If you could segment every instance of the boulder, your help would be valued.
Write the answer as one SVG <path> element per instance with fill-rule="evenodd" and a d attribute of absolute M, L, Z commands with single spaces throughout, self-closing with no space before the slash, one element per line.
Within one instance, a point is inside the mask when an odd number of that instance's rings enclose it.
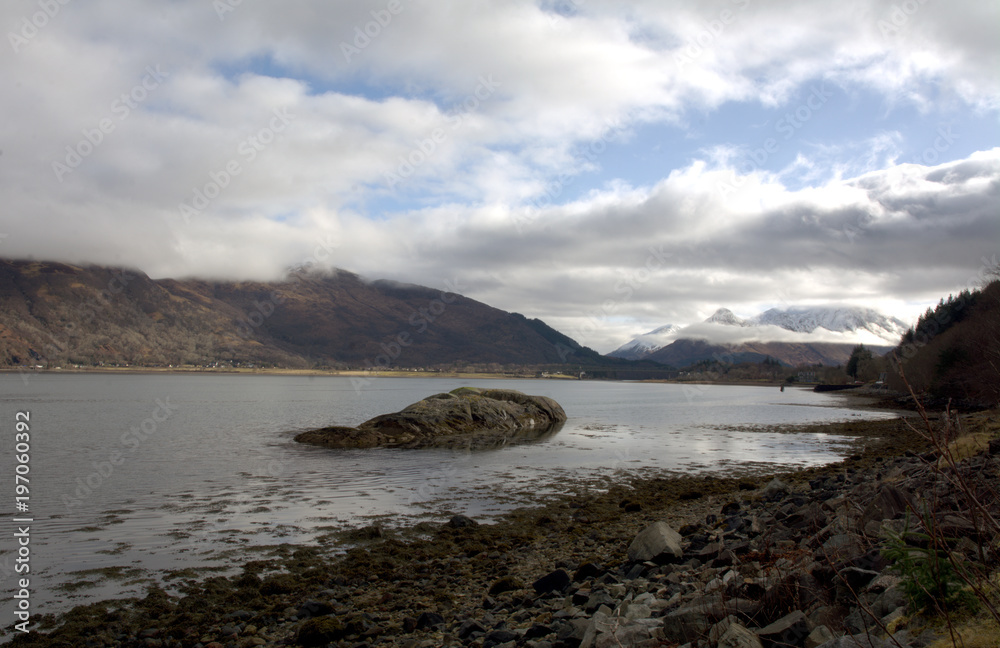
<path fill-rule="evenodd" d="M 465 640 L 477 634 L 482 635 L 486 633 L 487 629 L 474 619 L 467 619 L 462 622 L 457 631 L 457 635 L 460 640 Z"/>
<path fill-rule="evenodd" d="M 615 601 L 607 591 L 603 590 L 599 590 L 591 594 L 584 605 L 584 609 L 588 612 L 593 612 L 603 606 L 612 607 L 615 605 Z"/>
<path fill-rule="evenodd" d="M 762 648 L 762 644 L 759 638 L 750 630 L 738 623 L 732 623 L 722 635 L 717 644 L 718 648 Z"/>
<path fill-rule="evenodd" d="M 295 615 L 300 619 L 307 619 L 313 617 L 325 616 L 334 613 L 334 608 L 327 603 L 313 600 L 308 600 L 300 606 Z"/>
<path fill-rule="evenodd" d="M 365 422 L 355 428 L 336 426 L 302 432 L 294 437 L 297 442 L 332 448 L 361 448 L 384 447 L 414 448 L 429 447 L 462 447 L 477 448 L 496 447 L 510 443 L 537 440 L 555 433 L 567 417 L 561 406 L 553 400 L 543 396 L 531 396 L 515 390 L 463 387 L 448 393 L 437 394 L 410 405 L 396 413 L 380 415 Z"/>
<path fill-rule="evenodd" d="M 522 589 L 524 586 L 521 581 L 511 576 L 504 576 L 493 583 L 488 592 L 490 596 L 495 596 L 502 593 L 515 590 Z"/>
<path fill-rule="evenodd" d="M 602 574 L 604 573 L 604 569 L 598 565 L 591 562 L 585 562 L 577 568 L 573 575 L 573 581 L 578 583 Z"/>
<path fill-rule="evenodd" d="M 760 629 L 756 632 L 765 648 L 779 647 L 786 648 L 793 646 L 804 646 L 806 639 L 809 635 L 811 630 L 808 619 L 802 611 L 797 610 Z"/>
<path fill-rule="evenodd" d="M 579 618 L 575 618 L 562 622 L 556 629 L 557 637 L 560 641 L 574 645 L 578 645 L 582 642 L 586 635 L 591 622 L 587 619 Z"/>
<path fill-rule="evenodd" d="M 857 634 L 842 636 L 819 645 L 817 648 L 889 648 L 894 645 L 887 641 L 873 635 Z"/>
<path fill-rule="evenodd" d="M 513 642 L 519 639 L 520 635 L 512 631 L 505 629 L 497 629 L 486 634 L 483 643 L 484 648 L 488 648 L 492 646 L 497 646 L 501 644 L 505 644 L 509 642 Z"/>
<path fill-rule="evenodd" d="M 686 643 L 696 641 L 706 634 L 719 618 L 724 618 L 729 610 L 722 603 L 702 603 L 685 606 L 672 611 L 663 617 L 663 629 L 667 639 L 680 643 Z"/>
<path fill-rule="evenodd" d="M 569 575 L 563 569 L 558 569 L 534 581 L 532 586 L 537 594 L 546 594 L 552 592 L 562 592 L 571 582 Z"/>
<path fill-rule="evenodd" d="M 820 625 L 813 630 L 806 638 L 804 645 L 804 648 L 815 648 L 831 640 L 835 639 L 835 637 L 830 629 L 824 625 Z"/>
<path fill-rule="evenodd" d="M 788 492 L 789 488 L 787 484 L 775 476 L 761 491 L 761 495 L 765 500 L 773 502 L 781 500 Z"/>
<path fill-rule="evenodd" d="M 659 620 L 649 619 L 625 619 L 599 610 L 591 619 L 583 638 L 580 643 L 580 648 L 642 648 L 658 646 L 663 644 L 654 639 L 655 630 L 659 625 Z"/>
<path fill-rule="evenodd" d="M 299 629 L 296 639 L 299 645 L 306 647 L 314 647 L 325 646 L 334 641 L 338 641 L 348 634 L 349 628 L 337 618 L 326 616 L 309 619 Z"/>
<path fill-rule="evenodd" d="M 888 484 L 882 484 L 875 496 L 862 512 L 861 523 L 862 528 L 869 522 L 880 522 L 887 519 L 894 519 L 901 516 L 908 510 L 917 510 L 915 498 L 910 494 Z"/>
<path fill-rule="evenodd" d="M 653 561 L 662 563 L 673 562 L 683 557 L 682 540 L 680 535 L 664 522 L 658 521 L 647 527 L 637 535 L 627 549 L 627 554 L 630 561 L 635 562 Z"/>
<path fill-rule="evenodd" d="M 732 624 L 739 623 L 739 619 L 735 616 L 730 614 L 716 623 L 709 629 L 708 636 L 709 643 L 714 645 L 718 643 L 722 635 L 726 633 L 726 632 Z"/>
<path fill-rule="evenodd" d="M 423 629 L 435 627 L 444 623 L 444 619 L 441 615 L 434 612 L 422 612 L 416 621 L 416 629 Z"/>
<path fill-rule="evenodd" d="M 878 576 L 880 576 L 880 572 L 872 570 L 863 569 L 859 567 L 850 566 L 841 570 L 838 575 L 848 586 L 852 592 L 859 592 Z"/>
<path fill-rule="evenodd" d="M 452 517 L 446 525 L 451 528 L 466 528 L 478 526 L 478 522 L 464 515 L 456 515 Z"/>
<path fill-rule="evenodd" d="M 654 638 L 655 624 L 645 623 L 640 621 L 627 624 L 617 628 L 608 633 L 598 635 L 594 644 L 595 648 L 653 648 L 664 645 L 660 641 Z"/>

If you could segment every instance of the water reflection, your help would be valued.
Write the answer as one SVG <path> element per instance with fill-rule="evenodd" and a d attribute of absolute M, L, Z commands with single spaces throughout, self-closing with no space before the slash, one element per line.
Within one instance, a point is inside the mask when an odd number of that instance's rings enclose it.
<path fill-rule="evenodd" d="M 859 415 L 835 397 L 803 391 L 717 386 L 703 390 L 692 404 L 677 385 L 535 381 L 452 381 L 429 379 L 380 379 L 360 393 L 343 377 L 137 375 L 118 376 L 38 375 L 27 386 L 15 375 L 0 375 L 0 420 L 12 421 L 15 409 L 31 408 L 37 431 L 32 453 L 33 497 L 33 573 L 37 573 L 40 610 L 64 609 L 73 603 L 128 592 L 122 569 L 140 566 L 150 572 L 240 562 L 257 547 L 285 542 L 327 542 L 346 526 L 382 519 L 439 519 L 456 512 L 484 518 L 562 488 L 559 480 L 614 478 L 637 471 L 732 472 L 740 462 L 753 461 L 773 467 L 836 461 L 849 452 L 848 440 L 824 435 L 778 434 L 761 426 L 840 420 Z M 295 431 L 334 425 L 356 425 L 379 414 L 396 411 L 431 394 L 466 385 L 509 388 L 556 399 L 571 419 L 546 430 L 525 430 L 500 439 L 464 440 L 425 450 L 330 450 L 294 443 Z M 157 398 L 178 408 L 136 447 L 123 444 L 123 435 L 152 415 Z M 13 471 L 10 434 L 0 437 L 2 472 Z M 124 457 L 100 483 L 92 475 L 117 450 Z M 0 568 L 12 549 L 9 538 L 1 541 Z M 10 602 L 11 579 L 3 579 L 4 600 Z M 63 589 L 77 580 L 94 583 L 79 589 Z M 865 417 L 887 417 L 890 413 L 864 412 Z"/>

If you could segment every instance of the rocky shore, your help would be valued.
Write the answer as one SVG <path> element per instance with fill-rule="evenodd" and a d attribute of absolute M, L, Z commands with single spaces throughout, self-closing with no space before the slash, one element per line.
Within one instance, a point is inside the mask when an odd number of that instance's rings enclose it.
<path fill-rule="evenodd" d="M 907 573 L 895 571 L 883 552 L 893 534 L 902 534 L 917 556 L 929 546 L 919 535 L 904 535 L 908 510 L 925 513 L 946 544 L 940 549 L 963 564 L 996 574 L 997 545 L 984 520 L 1000 518 L 996 489 L 1000 459 L 1000 419 L 995 411 L 962 417 L 965 437 L 949 446 L 957 462 L 952 466 L 923 438 L 900 420 L 809 426 L 808 430 L 858 436 L 859 453 L 838 464 L 790 473 L 738 479 L 700 478 L 632 479 L 600 492 L 585 486 L 533 508 L 514 511 L 494 525 L 459 516 L 393 533 L 377 528 L 358 530 L 356 547 L 332 561 L 312 547 L 281 546 L 270 559 L 247 562 L 241 575 L 188 582 L 174 596 L 155 588 L 143 600 L 105 602 L 76 609 L 60 618 L 44 618 L 40 629 L 15 638 L 13 646 L 193 648 L 244 648 L 252 646 L 425 647 L 449 646 L 557 648 L 639 646 L 757 647 L 930 646 L 950 635 L 940 616 L 909 595 Z M 988 618 L 955 604 L 952 631 L 972 626 L 990 641 Z M 970 515 L 969 495 L 980 498 L 981 509 Z"/>

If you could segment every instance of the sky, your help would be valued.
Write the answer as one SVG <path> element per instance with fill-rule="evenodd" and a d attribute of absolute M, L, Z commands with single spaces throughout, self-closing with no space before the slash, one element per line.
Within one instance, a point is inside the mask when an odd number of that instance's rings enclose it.
<path fill-rule="evenodd" d="M 10 0 L 0 7 L 6 43 L 0 44 L 0 257 L 129 266 L 155 277 L 275 280 L 294 267 L 342 268 L 359 274 L 452 290 L 499 308 L 538 318 L 602 353 L 663 324 L 691 325 L 724 306 L 745 317 L 773 307 L 845 304 L 873 307 L 908 322 L 945 295 L 977 284 L 998 256 L 1000 218 L 1000 4 L 989 0 L 946 3 L 936 0 L 815 2 L 744 0 L 379 0 L 368 2 L 201 0 L 150 1 Z"/>

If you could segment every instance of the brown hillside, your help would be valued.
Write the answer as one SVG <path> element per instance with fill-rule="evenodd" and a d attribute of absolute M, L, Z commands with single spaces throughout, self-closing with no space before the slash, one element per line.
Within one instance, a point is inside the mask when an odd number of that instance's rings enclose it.
<path fill-rule="evenodd" d="M 493 363 L 526 365 L 562 363 L 567 346 L 579 357 L 599 361 L 601 357 L 537 321 L 496 309 L 466 297 L 424 287 L 383 281 L 368 282 L 349 272 L 298 272 L 277 283 L 155 280 L 136 270 L 26 261 L 0 261 L 0 365 L 121 364 L 209 364 L 215 362 L 262 363 L 293 367 L 319 366 L 432 366 Z"/>
<path fill-rule="evenodd" d="M 760 363 L 769 357 L 789 366 L 821 365 L 830 366 L 845 365 L 855 345 L 847 344 L 818 343 L 758 342 L 749 342 L 737 345 L 713 344 L 703 340 L 687 339 L 680 339 L 646 356 L 647 359 L 678 367 L 686 367 L 705 360 L 717 360 L 727 363 Z M 873 347 L 874 351 L 881 353 L 888 351 L 888 347 Z"/>

